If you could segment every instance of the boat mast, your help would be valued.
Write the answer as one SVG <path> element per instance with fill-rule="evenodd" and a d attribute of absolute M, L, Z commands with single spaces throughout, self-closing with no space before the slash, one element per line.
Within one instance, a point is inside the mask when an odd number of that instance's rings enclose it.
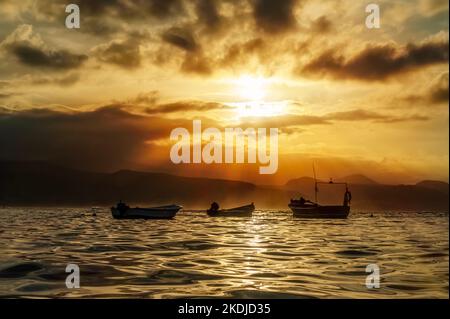
<path fill-rule="evenodd" d="M 314 161 L 313 163 L 313 170 L 315 185 L 315 202 L 317 205 L 317 196 L 318 198 L 317 194 L 318 192 L 317 181 L 315 168 Z"/>

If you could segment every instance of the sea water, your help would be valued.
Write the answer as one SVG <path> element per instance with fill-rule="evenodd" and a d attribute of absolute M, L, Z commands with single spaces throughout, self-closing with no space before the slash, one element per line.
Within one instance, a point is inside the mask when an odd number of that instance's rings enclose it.
<path fill-rule="evenodd" d="M 190 297 L 264 298 L 448 298 L 448 246 L 448 213 L 400 213 L 398 212 L 352 213 L 348 220 L 315 220 L 295 219 L 289 211 L 255 211 L 253 218 L 211 218 L 200 212 L 181 211 L 174 220 L 114 220 L 107 209 L 98 211 L 95 216 L 86 208 L 0 208 L 0 297 L 118 297 L 171 298 Z M 380 268 L 380 289 L 371 289 L 366 286 L 366 266 L 374 264 Z M 66 285 L 68 263 L 78 265 L 80 272 L 80 288 L 69 289 Z"/>

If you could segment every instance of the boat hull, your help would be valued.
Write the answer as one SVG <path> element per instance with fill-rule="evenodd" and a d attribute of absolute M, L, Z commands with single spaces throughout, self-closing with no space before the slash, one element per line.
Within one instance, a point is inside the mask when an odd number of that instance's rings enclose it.
<path fill-rule="evenodd" d="M 207 212 L 208 216 L 213 217 L 251 217 L 255 209 L 254 205 L 247 205 L 249 206 L 244 206 L 231 209 L 227 209 L 215 211 L 209 210 Z"/>
<path fill-rule="evenodd" d="M 314 218 L 335 219 L 346 219 L 350 212 L 350 206 L 307 206 L 289 205 L 289 206 L 293 212 L 293 216 L 299 218 Z"/>
<path fill-rule="evenodd" d="M 183 207 L 176 205 L 172 205 L 168 206 L 164 206 L 151 208 L 128 208 L 125 212 L 121 213 L 117 208 L 113 207 L 111 208 L 112 216 L 117 219 L 171 219 L 175 217 L 178 212 Z"/>

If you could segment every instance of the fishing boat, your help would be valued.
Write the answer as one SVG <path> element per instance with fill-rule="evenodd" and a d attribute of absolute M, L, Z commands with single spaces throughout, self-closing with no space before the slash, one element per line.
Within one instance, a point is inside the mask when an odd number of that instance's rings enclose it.
<path fill-rule="evenodd" d="M 116 207 L 111 207 L 112 216 L 117 219 L 171 219 L 175 217 L 178 211 L 182 209 L 182 206 L 176 205 L 171 205 L 155 207 L 145 208 L 138 208 L 140 207 L 132 208 L 129 207 L 125 204 L 120 202 Z"/>
<path fill-rule="evenodd" d="M 345 219 L 349 216 L 350 212 L 351 194 L 348 188 L 347 183 L 343 182 L 336 183 L 331 180 L 331 178 L 329 182 L 321 182 L 317 181 L 314 167 L 313 165 L 315 184 L 315 202 L 310 201 L 303 198 L 299 200 L 292 199 L 288 206 L 293 212 L 293 217 L 304 218 L 313 218 L 336 219 Z M 343 205 L 322 205 L 318 204 L 318 187 L 320 184 L 335 185 L 344 185 L 346 190 L 344 196 Z"/>
<path fill-rule="evenodd" d="M 213 217 L 251 217 L 254 210 L 255 210 L 255 206 L 252 202 L 250 205 L 247 205 L 239 207 L 229 209 L 216 209 L 213 206 L 209 209 L 207 211 L 208 216 Z M 218 204 L 217 207 L 218 208 Z"/>
<path fill-rule="evenodd" d="M 316 204 L 306 205 L 298 203 L 298 200 L 291 200 L 291 202 L 288 206 L 290 207 L 293 212 L 293 217 L 304 218 L 312 218 L 339 219 L 343 219 L 347 218 L 350 212 L 350 206 L 329 205 L 323 206 Z"/>

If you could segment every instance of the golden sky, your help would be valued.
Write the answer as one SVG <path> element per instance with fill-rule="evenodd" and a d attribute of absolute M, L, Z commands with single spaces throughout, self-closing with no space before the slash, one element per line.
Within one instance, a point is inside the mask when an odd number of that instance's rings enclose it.
<path fill-rule="evenodd" d="M 66 1 L 54 0 L 25 1 L 0 0 L 0 160 L 45 160 L 81 168 L 108 171 L 124 168 L 163 171 L 185 175 L 241 179 L 265 184 L 285 182 L 289 179 L 311 174 L 312 161 L 317 163 L 322 177 L 364 174 L 380 182 L 407 183 L 425 179 L 448 180 L 449 141 L 448 102 L 449 73 L 448 54 L 448 0 L 405 0 L 373 1 L 381 7 L 381 29 L 367 29 L 365 7 L 369 2 L 357 0 L 289 0 L 281 1 L 259 0 L 147 0 L 77 0 L 81 13 L 81 29 L 66 29 L 64 22 Z M 192 119 L 201 119 L 206 127 L 279 127 L 279 171 L 274 176 L 260 176 L 252 165 L 174 165 L 169 160 L 170 131 L 178 126 L 192 129 Z"/>

